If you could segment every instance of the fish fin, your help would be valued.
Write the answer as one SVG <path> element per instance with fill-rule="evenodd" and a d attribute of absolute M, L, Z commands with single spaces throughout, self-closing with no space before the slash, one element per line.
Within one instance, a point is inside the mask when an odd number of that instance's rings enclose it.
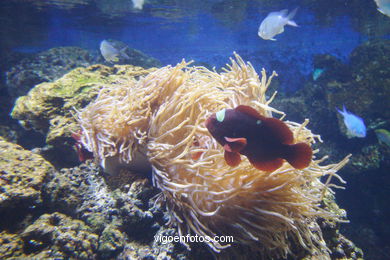
<path fill-rule="evenodd" d="M 276 41 L 276 39 L 275 38 L 271 38 L 268 40 Z"/>
<path fill-rule="evenodd" d="M 257 111 L 253 108 L 249 106 L 244 105 L 240 105 L 236 107 L 235 110 L 239 111 L 252 117 L 254 117 L 263 121 L 263 120 L 267 119 L 264 116 L 260 115 L 258 111 Z"/>
<path fill-rule="evenodd" d="M 296 14 L 298 9 L 299 8 L 296 8 L 290 12 L 287 16 L 286 18 L 287 20 L 287 25 L 294 26 L 294 27 L 298 27 L 299 26 L 295 23 L 296 22 L 292 20 Z"/>
<path fill-rule="evenodd" d="M 229 144 L 227 142 L 223 147 L 224 150 L 228 152 L 233 152 Z"/>
<path fill-rule="evenodd" d="M 241 160 L 240 154 L 236 152 L 230 152 L 226 150 L 225 149 L 224 156 L 225 160 L 228 165 L 232 167 L 238 166 L 240 164 Z"/>
<path fill-rule="evenodd" d="M 346 109 L 345 105 L 343 103 L 343 112 L 347 114 L 348 112 Z"/>
<path fill-rule="evenodd" d="M 336 109 L 340 115 L 341 114 L 343 116 L 345 116 L 345 112 L 343 111 L 342 111 L 336 107 Z M 344 110 L 345 108 L 343 104 Z"/>
<path fill-rule="evenodd" d="M 272 172 L 281 167 L 283 163 L 283 161 L 281 158 L 277 158 L 269 161 L 257 160 L 253 158 L 248 157 L 248 158 L 250 162 L 256 169 L 268 172 Z"/>
<path fill-rule="evenodd" d="M 312 159 L 312 155 L 313 153 L 311 148 L 308 144 L 304 143 L 297 143 L 299 144 L 289 145 L 286 148 L 287 151 L 284 159 L 292 166 L 297 169 L 303 169 L 307 167 L 310 163 Z"/>
<path fill-rule="evenodd" d="M 292 144 L 294 139 L 293 134 L 292 132 L 284 122 L 278 119 L 274 118 L 266 118 L 264 121 L 264 125 L 272 131 L 272 135 L 277 139 L 283 144 Z"/>
<path fill-rule="evenodd" d="M 198 152 L 191 153 L 191 159 L 195 161 L 199 160 L 201 156 L 201 155 L 204 153 L 200 151 Z"/>
<path fill-rule="evenodd" d="M 121 56 L 125 58 L 126 59 L 130 59 L 130 58 L 126 53 L 125 51 L 129 48 L 127 46 L 123 48 L 120 50 L 120 52 Z"/>
<path fill-rule="evenodd" d="M 295 27 L 299 27 L 296 23 L 296 22 L 292 20 L 288 20 L 287 22 L 287 26 L 288 25 Z"/>
<path fill-rule="evenodd" d="M 284 9 L 276 13 L 280 13 L 278 14 L 284 17 L 286 17 L 288 13 L 288 9 Z"/>
<path fill-rule="evenodd" d="M 229 147 L 229 151 L 228 149 L 225 149 L 226 151 L 231 152 L 239 152 L 243 149 L 244 149 L 247 144 L 247 139 L 245 138 L 234 138 L 224 137 L 224 138 L 228 143 L 224 145 L 224 149 L 226 145 L 226 147 Z"/>
<path fill-rule="evenodd" d="M 376 9 L 381 13 L 385 15 L 388 15 L 380 8 Z"/>
<path fill-rule="evenodd" d="M 298 8 L 298 7 L 294 9 L 287 15 L 287 17 L 286 18 L 291 21 L 293 19 L 297 12 Z"/>

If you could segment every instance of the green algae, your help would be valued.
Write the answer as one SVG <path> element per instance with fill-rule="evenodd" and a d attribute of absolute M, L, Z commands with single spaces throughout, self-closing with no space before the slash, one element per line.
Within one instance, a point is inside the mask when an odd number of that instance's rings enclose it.
<path fill-rule="evenodd" d="M 84 107 L 95 98 L 99 91 L 104 86 L 109 85 L 126 84 L 138 77 L 146 75 L 155 69 L 151 69 L 147 70 L 142 68 L 129 65 L 119 65 L 112 67 L 101 65 L 95 65 L 85 68 L 76 68 L 59 79 L 53 82 L 47 82 L 39 84 L 30 90 L 28 94 L 17 99 L 16 103 L 11 113 L 12 117 L 19 120 L 22 126 L 28 129 L 33 129 L 46 135 L 46 140 L 47 144 L 57 146 L 66 145 L 65 141 L 70 139 L 72 133 L 77 132 L 79 128 L 73 115 L 76 110 Z"/>

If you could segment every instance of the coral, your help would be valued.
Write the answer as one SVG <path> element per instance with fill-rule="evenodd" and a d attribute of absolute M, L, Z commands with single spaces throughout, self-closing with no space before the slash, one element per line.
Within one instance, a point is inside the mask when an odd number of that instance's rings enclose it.
<path fill-rule="evenodd" d="M 0 211 L 12 209 L 19 207 L 25 208 L 35 206 L 42 203 L 41 190 L 45 176 L 49 173 L 54 170 L 50 163 L 46 162 L 42 157 L 24 149 L 18 145 L 7 142 L 4 139 L 0 138 L 0 183 L 1 187 L 0 194 Z"/>
<path fill-rule="evenodd" d="M 63 258 L 88 259 L 96 258 L 96 252 L 98 245 L 98 235 L 94 234 L 91 229 L 79 220 L 75 220 L 65 215 L 56 212 L 52 214 L 45 214 L 40 217 L 23 231 L 21 235 L 24 241 L 24 245 L 31 258 L 54 257 L 52 255 Z"/>
<path fill-rule="evenodd" d="M 384 154 L 381 154 L 380 150 L 378 146 L 379 145 L 369 145 L 371 146 L 366 146 L 361 149 L 361 153 L 355 155 L 351 160 L 350 168 L 351 167 L 352 168 L 352 172 L 357 172 L 355 173 L 379 169 L 380 168 L 380 164 L 384 161 Z"/>
<path fill-rule="evenodd" d="M 220 74 L 201 67 L 191 67 L 184 61 L 174 67 L 168 66 L 151 73 L 137 81 L 133 81 L 115 88 L 103 88 L 94 102 L 90 104 L 78 114 L 82 134 L 81 141 L 88 150 L 94 153 L 95 158 L 112 173 L 116 172 L 115 165 L 124 166 L 145 161 L 145 155 L 153 167 L 153 182 L 162 192 L 160 198 L 166 202 L 169 214 L 169 224 L 177 226 L 179 234 L 195 233 L 200 236 L 233 235 L 236 245 L 241 245 L 259 256 L 286 257 L 296 245 L 314 255 L 328 256 L 328 249 L 325 244 L 317 220 L 340 221 L 341 216 L 319 206 L 323 196 L 333 185 L 329 183 L 333 175 L 341 180 L 335 172 L 348 162 L 348 157 L 336 164 L 328 165 L 319 165 L 325 160 L 314 158 L 308 168 L 301 170 L 294 169 L 287 163 L 272 173 L 263 172 L 253 168 L 246 159 L 237 167 L 229 167 L 224 161 L 222 148 L 211 137 L 204 125 L 205 120 L 212 114 L 224 108 L 233 108 L 240 104 L 252 106 L 262 115 L 270 117 L 273 112 L 284 117 L 284 113 L 269 106 L 275 95 L 268 99 L 265 93 L 275 73 L 268 80 L 263 69 L 261 80 L 253 68 L 236 54 L 236 59 Z M 294 134 L 295 142 L 315 143 L 319 138 L 306 128 L 308 121 L 301 124 L 289 121 L 284 121 Z M 207 245 L 217 253 L 231 245 L 223 244 L 211 240 Z M 325 184 L 320 181 L 322 176 L 328 176 Z M 200 158 L 195 160 L 193 155 L 201 153 Z"/>

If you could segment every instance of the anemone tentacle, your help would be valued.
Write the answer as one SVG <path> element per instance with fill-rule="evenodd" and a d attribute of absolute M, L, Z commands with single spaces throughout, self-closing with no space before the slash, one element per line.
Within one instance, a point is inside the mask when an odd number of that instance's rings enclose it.
<path fill-rule="evenodd" d="M 96 100 L 77 115 L 82 129 L 81 143 L 100 161 L 117 155 L 120 163 L 130 164 L 135 160 L 136 152 L 140 151 L 146 155 L 153 169 L 153 184 L 161 190 L 160 199 L 164 200 L 170 216 L 168 224 L 176 226 L 179 234 L 196 234 L 202 236 L 233 235 L 235 245 L 245 246 L 262 257 L 285 257 L 292 252 L 292 248 L 298 246 L 321 255 L 327 255 L 329 250 L 324 242 L 317 220 L 342 221 L 341 217 L 320 206 L 325 194 L 334 193 L 331 189 L 340 187 L 330 183 L 333 177 L 344 183 L 337 171 L 348 162 L 349 156 L 337 164 L 323 165 L 323 159 L 316 159 L 316 150 L 309 166 L 301 170 L 295 169 L 286 162 L 278 169 L 270 173 L 255 169 L 246 158 L 237 167 L 230 167 L 225 163 L 223 149 L 211 136 L 203 124 L 210 115 L 224 108 L 233 108 L 239 105 L 248 105 L 257 110 L 261 115 L 269 117 L 276 113 L 283 120 L 285 113 L 270 106 L 276 94 L 267 99 L 266 92 L 273 77 L 278 75 L 274 72 L 268 77 L 263 69 L 260 77 L 250 63 L 246 63 L 236 53 L 234 58 L 220 74 L 202 67 L 191 67 L 189 63 L 183 61 L 176 66 L 168 66 L 157 70 L 135 82 L 131 81 L 128 85 L 115 88 L 103 88 Z M 310 121 L 306 120 L 302 123 L 284 121 L 294 134 L 294 143 L 304 142 L 310 145 L 323 140 L 306 128 Z M 216 252 L 223 251 L 232 244 L 212 240 L 205 243 Z M 321 182 L 322 176 L 328 176 L 325 183 Z"/>

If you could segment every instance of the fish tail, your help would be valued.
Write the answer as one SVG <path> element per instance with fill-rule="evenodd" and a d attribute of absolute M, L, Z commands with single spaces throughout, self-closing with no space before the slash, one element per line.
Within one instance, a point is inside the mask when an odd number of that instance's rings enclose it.
<path fill-rule="evenodd" d="M 346 113 L 347 113 L 347 111 L 345 105 L 343 103 L 343 112 Z"/>
<path fill-rule="evenodd" d="M 287 20 L 287 24 L 291 26 L 298 27 L 298 26 L 295 21 L 292 20 L 296 14 L 298 9 L 299 8 L 296 8 L 290 12 L 287 16 L 286 18 Z"/>
<path fill-rule="evenodd" d="M 335 107 L 338 112 L 343 116 L 347 113 L 346 112 L 345 105 L 343 105 L 343 111 L 339 109 L 336 107 Z"/>
<path fill-rule="evenodd" d="M 122 48 L 120 51 L 121 56 L 125 58 L 126 59 L 130 59 L 130 57 L 126 54 L 126 50 L 128 49 L 127 45 L 126 47 Z"/>
<path fill-rule="evenodd" d="M 291 165 L 295 168 L 298 169 L 302 169 L 308 167 L 312 159 L 312 150 L 310 146 L 308 144 L 304 143 L 297 143 L 299 144 L 287 145 L 285 157 L 284 159 Z"/>

